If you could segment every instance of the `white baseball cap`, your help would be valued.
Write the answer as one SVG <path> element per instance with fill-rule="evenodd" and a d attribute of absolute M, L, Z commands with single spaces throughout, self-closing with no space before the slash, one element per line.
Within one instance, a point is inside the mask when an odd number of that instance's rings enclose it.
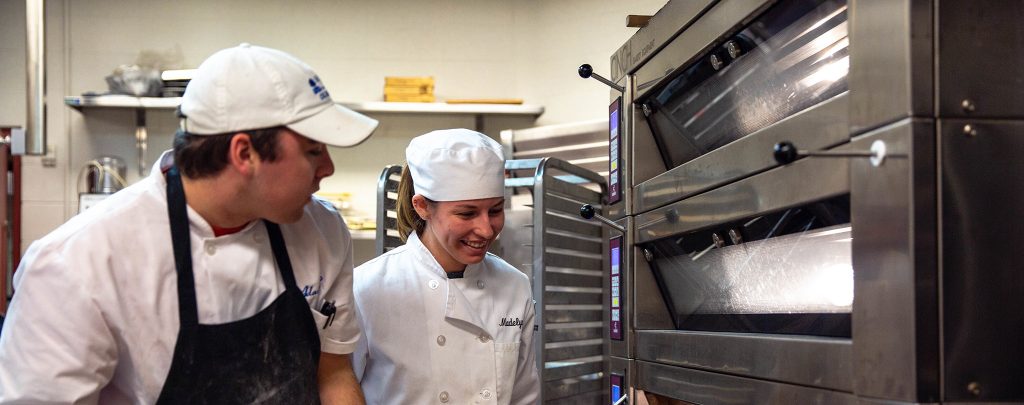
<path fill-rule="evenodd" d="M 466 129 L 447 129 L 434 131 L 417 137 L 412 140 L 406 150 L 407 163 L 413 180 L 415 193 L 434 201 L 457 201 L 499 197 L 504 197 L 504 159 L 501 145 L 486 135 Z"/>
<path fill-rule="evenodd" d="M 218 51 L 207 59 L 198 67 L 183 96 L 180 108 L 183 118 L 181 122 L 182 129 L 192 134 L 203 135 L 223 134 L 279 126 L 284 126 L 308 138 L 331 146 L 348 147 L 357 145 L 366 139 L 378 125 L 378 121 L 334 103 L 320 79 L 307 64 L 282 51 L 243 43 L 239 46 Z"/>

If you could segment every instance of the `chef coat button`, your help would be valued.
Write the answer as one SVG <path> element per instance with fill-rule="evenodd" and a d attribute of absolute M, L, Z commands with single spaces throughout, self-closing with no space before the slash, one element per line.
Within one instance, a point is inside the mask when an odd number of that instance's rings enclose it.
<path fill-rule="evenodd" d="M 447 403 L 449 400 L 449 393 L 448 395 L 447 391 L 443 391 L 439 394 L 439 398 L 440 402 L 445 403 Z"/>
<path fill-rule="evenodd" d="M 260 234 L 256 233 L 254 233 L 252 237 L 252 238 L 255 242 L 259 243 L 263 242 L 263 238 Z"/>
<path fill-rule="evenodd" d="M 438 345 L 440 346 L 444 346 L 446 342 L 446 337 L 443 335 L 439 335 L 436 339 Z"/>
<path fill-rule="evenodd" d="M 437 289 L 439 285 L 439 282 L 436 280 L 430 280 L 428 283 L 429 288 L 433 289 Z"/>
<path fill-rule="evenodd" d="M 478 280 L 477 283 L 478 288 L 483 289 L 485 286 L 485 284 L 483 280 Z"/>
<path fill-rule="evenodd" d="M 214 255 L 216 252 L 216 247 L 215 245 L 211 243 L 207 243 L 205 249 L 206 253 L 209 255 Z"/>
<path fill-rule="evenodd" d="M 488 337 L 484 335 L 480 335 L 479 337 L 478 335 L 478 340 L 482 343 L 486 343 L 490 340 L 489 339 Z"/>
<path fill-rule="evenodd" d="M 489 390 L 485 389 L 484 389 L 481 394 L 484 399 L 490 399 L 491 395 L 491 393 Z"/>

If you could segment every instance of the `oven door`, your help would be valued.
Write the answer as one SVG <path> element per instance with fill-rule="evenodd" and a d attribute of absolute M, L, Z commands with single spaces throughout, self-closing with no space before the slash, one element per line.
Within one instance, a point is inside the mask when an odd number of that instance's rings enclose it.
<path fill-rule="evenodd" d="M 672 329 L 642 323 L 645 314 L 635 313 L 636 357 L 640 371 L 644 362 L 658 363 L 646 366 L 650 373 L 669 365 L 680 374 L 701 370 L 849 393 L 853 392 L 851 322 L 854 288 L 848 159 L 811 159 L 799 160 L 636 216 L 636 246 L 640 251 L 636 272 L 649 271 L 654 277 L 636 277 L 635 296 L 661 297 L 662 309 L 671 320 Z M 637 306 L 637 311 L 651 312 L 653 308 Z M 847 144 L 835 150 L 851 149 Z"/>
<path fill-rule="evenodd" d="M 660 158 L 668 171 L 637 187 L 635 212 L 645 212 L 677 200 L 769 169 L 777 164 L 768 152 L 776 142 L 791 141 L 802 149 L 814 150 L 834 147 L 849 141 L 847 89 L 847 74 L 849 65 L 846 0 L 795 0 L 777 3 L 752 16 L 726 15 L 727 4 L 720 3 L 709 10 L 702 20 L 715 21 L 739 21 L 738 25 L 702 28 L 699 20 L 692 29 L 681 34 L 634 74 L 637 133 L 649 134 L 657 148 L 652 159 Z M 675 45 L 701 41 L 701 32 L 716 29 L 722 34 L 696 53 L 682 54 L 675 52 L 695 48 Z"/>

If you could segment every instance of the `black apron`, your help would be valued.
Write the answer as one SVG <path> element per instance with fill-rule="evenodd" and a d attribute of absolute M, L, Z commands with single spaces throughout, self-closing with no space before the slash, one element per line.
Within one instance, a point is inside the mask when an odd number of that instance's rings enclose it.
<path fill-rule="evenodd" d="M 224 324 L 210 325 L 199 324 L 193 276 L 186 202 L 178 169 L 174 167 L 166 174 L 168 209 L 177 276 L 180 328 L 170 369 L 157 404 L 210 404 L 263 403 L 319 404 L 317 374 L 320 351 L 319 336 L 309 306 L 297 286 L 279 226 L 264 219 L 275 259 L 285 284 L 285 291 L 269 306 L 252 317 Z"/>

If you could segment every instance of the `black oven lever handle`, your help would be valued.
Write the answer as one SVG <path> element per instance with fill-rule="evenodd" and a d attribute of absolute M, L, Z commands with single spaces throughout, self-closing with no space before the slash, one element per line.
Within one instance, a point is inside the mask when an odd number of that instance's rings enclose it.
<path fill-rule="evenodd" d="M 600 215 L 596 213 L 596 209 L 592 205 L 588 204 L 583 204 L 580 209 L 580 216 L 585 219 L 596 219 L 605 225 L 621 233 L 625 234 L 626 232 L 625 228 L 607 218 Z"/>
<path fill-rule="evenodd" d="M 613 82 L 605 78 L 598 74 L 594 73 L 591 65 L 587 64 L 583 64 L 578 68 L 578 72 L 581 77 L 585 79 L 591 77 L 605 84 L 621 93 L 625 90 L 623 86 L 620 86 Z"/>
<path fill-rule="evenodd" d="M 870 158 L 871 164 L 876 167 L 884 163 L 887 154 L 885 141 L 877 140 L 873 142 L 869 151 L 811 151 L 798 149 L 792 142 L 786 141 L 780 142 L 774 145 L 773 152 L 773 156 L 776 162 L 784 165 L 794 162 L 797 158 L 809 156 L 814 157 L 835 157 L 844 158 L 865 157 Z"/>

